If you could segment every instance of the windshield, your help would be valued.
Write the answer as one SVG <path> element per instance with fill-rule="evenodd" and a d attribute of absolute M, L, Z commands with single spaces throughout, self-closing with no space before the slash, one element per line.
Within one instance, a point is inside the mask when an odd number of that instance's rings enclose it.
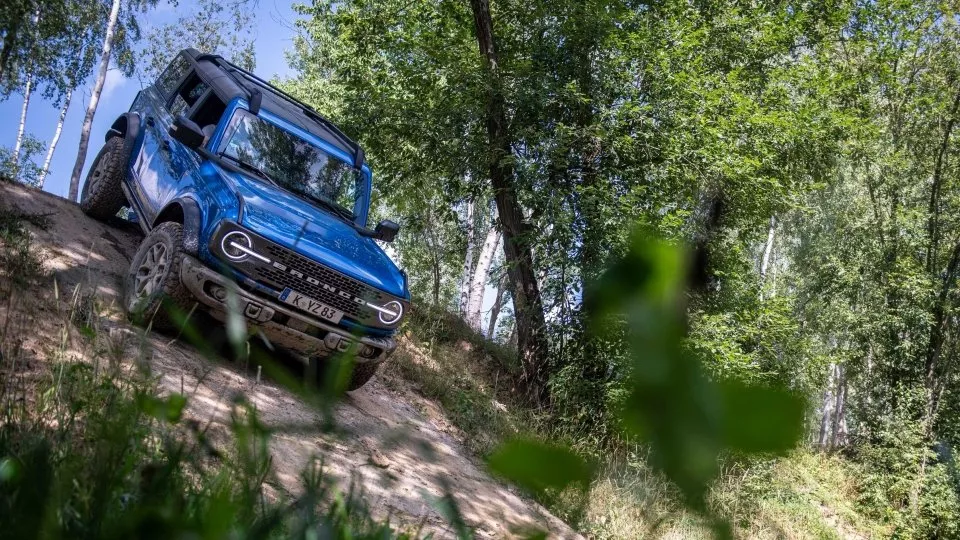
<path fill-rule="evenodd" d="M 238 110 L 227 129 L 221 154 L 258 169 L 283 188 L 312 199 L 324 201 L 338 206 L 344 215 L 353 219 L 355 205 L 362 195 L 362 179 L 360 171 L 299 137 L 243 110 Z"/>

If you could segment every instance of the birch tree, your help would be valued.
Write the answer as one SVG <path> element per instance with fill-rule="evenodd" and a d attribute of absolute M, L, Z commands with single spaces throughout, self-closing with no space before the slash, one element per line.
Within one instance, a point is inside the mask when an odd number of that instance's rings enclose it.
<path fill-rule="evenodd" d="M 61 136 L 65 120 L 72 98 L 73 90 L 69 89 L 66 94 L 63 103 L 61 107 L 53 137 L 49 144 L 45 158 L 38 177 L 38 187 L 42 189 L 46 177 L 49 172 L 51 162 Z"/>
<path fill-rule="evenodd" d="M 501 243 L 502 235 L 494 223 L 490 228 L 485 236 L 484 242 L 481 248 L 476 266 L 473 272 L 470 282 L 467 307 L 465 319 L 469 326 L 477 331 L 481 331 L 481 310 L 490 271 L 496 251 Z"/>
<path fill-rule="evenodd" d="M 475 219 L 474 210 L 475 204 L 472 198 L 468 200 L 466 207 L 466 249 L 463 266 L 461 273 L 458 309 L 458 313 L 462 316 L 466 316 L 470 290 L 470 284 L 471 274 L 474 264 L 473 257 L 475 249 Z"/>
<path fill-rule="evenodd" d="M 112 0 L 109 14 L 106 23 L 98 70 L 86 110 L 81 130 L 78 154 L 71 176 L 68 194 L 68 200 L 77 200 L 81 174 L 83 170 L 88 149 L 93 121 L 96 113 L 110 63 L 113 49 L 117 23 L 120 12 L 121 0 Z"/>

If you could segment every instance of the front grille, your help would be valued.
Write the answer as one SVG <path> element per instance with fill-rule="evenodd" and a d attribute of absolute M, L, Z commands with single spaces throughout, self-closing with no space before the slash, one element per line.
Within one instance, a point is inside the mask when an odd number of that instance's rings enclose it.
<path fill-rule="evenodd" d="M 247 231 L 252 240 L 255 251 L 264 254 L 271 260 L 269 264 L 250 257 L 241 261 L 228 261 L 253 280 L 280 290 L 289 288 L 341 311 L 349 318 L 363 325 L 389 329 L 396 325 L 384 325 L 379 319 L 379 313 L 364 303 L 369 302 L 380 306 L 395 300 L 405 304 L 402 300 L 352 278 Z M 212 251 L 224 259 L 219 245 L 221 239 L 232 230 L 241 230 L 233 223 L 225 222 L 211 240 L 210 246 Z"/>
<path fill-rule="evenodd" d="M 256 279 L 261 279 L 281 289 L 288 287 L 342 311 L 352 318 L 363 321 L 369 318 L 376 319 L 376 313 L 368 307 L 356 303 L 352 298 L 360 298 L 378 304 L 382 304 L 390 300 L 385 295 L 375 289 L 279 246 L 271 244 L 267 250 L 268 256 L 275 261 L 304 275 L 304 279 L 271 266 L 260 264 L 255 269 Z M 323 283 L 349 295 L 349 298 L 323 287 Z M 306 280 L 306 275 L 320 282 L 319 285 Z"/>

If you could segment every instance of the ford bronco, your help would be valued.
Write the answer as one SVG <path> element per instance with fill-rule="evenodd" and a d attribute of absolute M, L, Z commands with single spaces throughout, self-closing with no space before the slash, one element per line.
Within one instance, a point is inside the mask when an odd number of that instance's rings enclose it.
<path fill-rule="evenodd" d="M 199 307 L 223 322 L 231 311 L 242 313 L 248 325 L 272 343 L 313 362 L 349 350 L 354 356 L 354 366 L 348 390 L 364 385 L 396 347 L 394 335 L 411 299 L 405 276 L 374 240 L 392 242 L 400 227 L 387 219 L 368 229 L 372 176 L 362 148 L 317 112 L 253 74 L 219 57 L 188 49 L 179 53 L 156 81 L 137 95 L 129 111 L 115 120 L 86 178 L 79 205 L 88 215 L 101 220 L 112 218 L 126 205 L 135 213 L 145 236 L 131 263 L 124 290 L 124 305 L 133 321 L 160 329 L 173 329 L 181 315 Z"/>

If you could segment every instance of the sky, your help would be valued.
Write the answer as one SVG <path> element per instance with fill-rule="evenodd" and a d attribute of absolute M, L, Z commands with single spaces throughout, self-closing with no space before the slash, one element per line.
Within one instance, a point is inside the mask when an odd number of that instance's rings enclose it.
<path fill-rule="evenodd" d="M 292 49 L 295 32 L 292 26 L 297 17 L 291 8 L 292 0 L 257 0 L 255 8 L 255 22 L 256 74 L 270 80 L 273 76 L 285 77 L 293 74 L 286 62 L 285 51 Z M 86 84 L 76 91 L 66 118 L 62 134 L 51 163 L 50 172 L 45 181 L 44 190 L 65 197 L 69 187 L 69 180 L 78 152 L 81 125 L 94 81 L 92 74 Z M 107 75 L 94 121 L 82 179 L 86 177 L 86 170 L 102 145 L 104 135 L 114 120 L 127 110 L 142 86 L 137 77 L 126 78 L 112 66 Z M 53 136 L 60 109 L 54 104 L 34 93 L 28 110 L 25 133 L 35 136 L 44 143 L 44 152 L 36 159 L 41 165 L 46 153 L 46 148 Z M 0 147 L 14 147 L 23 101 L 22 94 L 12 94 L 7 100 L 0 102 Z M 181 0 L 176 8 L 162 2 L 153 10 L 142 16 L 139 22 L 145 36 L 152 27 L 174 21 L 181 14 L 188 13 L 195 8 L 193 0 Z"/>

